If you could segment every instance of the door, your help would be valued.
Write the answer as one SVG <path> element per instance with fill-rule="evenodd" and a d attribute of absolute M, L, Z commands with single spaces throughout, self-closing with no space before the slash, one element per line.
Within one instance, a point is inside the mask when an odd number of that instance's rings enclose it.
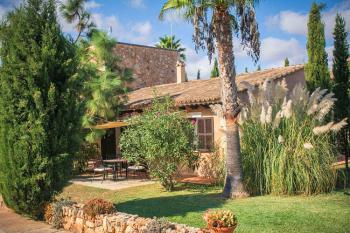
<path fill-rule="evenodd" d="M 116 157 L 116 143 L 115 130 L 114 128 L 112 129 L 108 129 L 106 133 L 102 139 L 101 140 L 101 149 L 102 157 L 104 160 L 107 159 L 115 159 Z"/>

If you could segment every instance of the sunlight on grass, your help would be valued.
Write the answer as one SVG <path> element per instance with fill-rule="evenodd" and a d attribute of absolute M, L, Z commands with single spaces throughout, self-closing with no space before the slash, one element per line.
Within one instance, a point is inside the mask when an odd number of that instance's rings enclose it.
<path fill-rule="evenodd" d="M 118 211 L 149 217 L 155 216 L 160 217 L 164 216 L 171 221 L 199 227 L 205 226 L 202 216 L 205 210 L 219 208 L 232 210 L 236 213 L 239 221 L 239 226 L 236 232 L 343 232 L 347 232 L 347 225 L 350 214 L 350 196 L 346 195 L 342 192 L 334 192 L 331 194 L 327 194 L 308 197 L 304 196 L 285 196 L 281 197 L 271 196 L 250 197 L 250 198 L 235 200 L 225 200 L 220 197 L 221 188 L 215 187 L 210 187 L 190 185 L 183 185 L 177 186 L 175 192 L 166 192 L 157 184 L 143 186 L 116 191 L 105 190 L 77 185 L 68 185 L 60 196 L 61 197 L 70 198 L 79 202 L 84 202 L 92 198 L 97 197 L 112 201 L 116 204 Z"/>

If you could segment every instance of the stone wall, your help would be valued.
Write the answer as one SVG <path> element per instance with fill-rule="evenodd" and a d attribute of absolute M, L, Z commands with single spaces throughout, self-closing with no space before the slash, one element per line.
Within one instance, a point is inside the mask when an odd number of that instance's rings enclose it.
<path fill-rule="evenodd" d="M 170 223 L 165 229 L 160 230 L 155 223 L 156 219 L 146 218 L 140 217 L 136 215 L 133 215 L 117 212 L 110 214 L 96 216 L 94 220 L 86 216 L 83 212 L 83 205 L 76 204 L 71 207 L 63 207 L 63 225 L 64 229 L 72 232 L 79 233 L 150 233 L 162 232 L 167 233 L 204 233 L 208 232 L 204 229 L 189 227 L 185 225 L 181 224 Z"/>
<path fill-rule="evenodd" d="M 157 85 L 171 83 L 176 83 L 176 63 L 179 56 L 177 51 L 147 46 L 129 44 L 125 43 L 118 43 L 114 49 L 114 53 L 121 59 L 121 66 L 124 67 L 130 68 L 133 70 L 134 78 L 135 80 L 130 84 L 130 88 L 135 89 Z"/>

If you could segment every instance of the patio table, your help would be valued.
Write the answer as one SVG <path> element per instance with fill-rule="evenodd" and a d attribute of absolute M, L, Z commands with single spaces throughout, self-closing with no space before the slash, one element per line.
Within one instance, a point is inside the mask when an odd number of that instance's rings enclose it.
<path fill-rule="evenodd" d="M 127 170 L 128 165 L 128 161 L 125 159 L 109 159 L 107 160 L 103 160 L 103 163 L 106 164 L 112 164 L 113 166 L 113 179 L 116 179 L 117 177 L 117 172 L 118 164 L 120 164 L 120 168 L 122 169 L 123 165 L 127 165 L 125 166 L 126 168 L 126 178 L 128 178 L 128 168 Z"/>

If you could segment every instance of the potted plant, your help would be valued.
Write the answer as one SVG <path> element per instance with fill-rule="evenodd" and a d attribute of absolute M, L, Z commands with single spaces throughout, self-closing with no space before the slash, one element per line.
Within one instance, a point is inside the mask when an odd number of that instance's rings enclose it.
<path fill-rule="evenodd" d="M 237 226 L 237 219 L 233 212 L 228 210 L 207 210 L 204 215 L 204 219 L 207 223 L 209 229 L 211 233 L 233 233 Z"/>

